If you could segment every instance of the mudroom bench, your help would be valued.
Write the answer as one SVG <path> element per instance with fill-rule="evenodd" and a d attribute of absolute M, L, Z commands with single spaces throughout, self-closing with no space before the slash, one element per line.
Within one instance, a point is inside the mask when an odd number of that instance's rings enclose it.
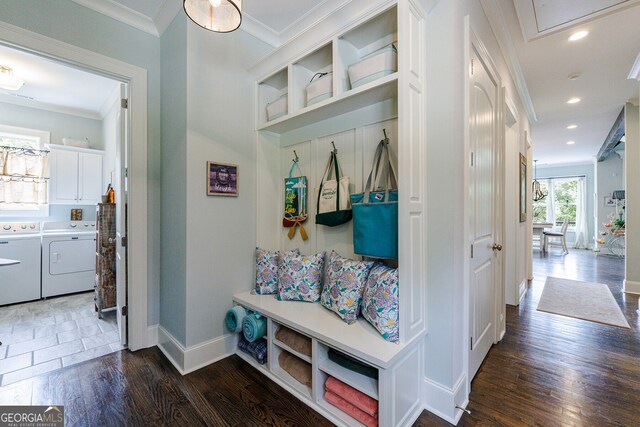
<path fill-rule="evenodd" d="M 364 425 L 325 400 L 325 384 L 330 376 L 335 378 L 378 401 L 378 426 L 402 425 L 415 417 L 415 412 L 422 409 L 410 404 L 420 392 L 419 387 L 414 387 L 415 381 L 410 380 L 419 371 L 420 355 L 420 346 L 414 343 L 406 344 L 395 344 L 384 340 L 368 322 L 361 318 L 354 324 L 349 325 L 318 303 L 277 300 L 273 295 L 260 295 L 244 292 L 233 296 L 234 303 L 267 317 L 267 362 L 264 366 L 237 348 L 236 354 L 334 423 L 345 426 Z M 280 355 L 285 352 L 296 357 L 311 367 L 311 385 L 305 385 L 294 378 L 280 366 Z M 311 355 L 302 354 L 278 339 L 276 334 L 283 326 L 311 339 Z M 330 349 L 351 357 L 377 373 L 377 379 L 344 367 L 329 358 Z"/>

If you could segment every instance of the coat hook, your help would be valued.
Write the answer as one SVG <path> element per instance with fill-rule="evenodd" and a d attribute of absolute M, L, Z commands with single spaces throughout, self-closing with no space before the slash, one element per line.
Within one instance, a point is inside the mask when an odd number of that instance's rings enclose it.
<path fill-rule="evenodd" d="M 333 146 L 333 152 L 336 153 L 337 153 L 338 150 L 337 149 L 335 146 L 334 141 L 331 141 L 331 145 Z"/>
<path fill-rule="evenodd" d="M 294 163 L 298 163 L 299 162 L 299 158 L 295 150 L 293 150 L 293 151 L 295 158 L 293 160 Z"/>
<path fill-rule="evenodd" d="M 386 129 L 383 129 L 383 132 L 385 139 L 388 139 L 386 132 Z"/>

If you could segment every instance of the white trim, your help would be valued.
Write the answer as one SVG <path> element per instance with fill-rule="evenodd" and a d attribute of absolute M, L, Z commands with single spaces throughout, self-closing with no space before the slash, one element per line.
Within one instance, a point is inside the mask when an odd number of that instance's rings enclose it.
<path fill-rule="evenodd" d="M 281 46 L 281 41 L 279 33 L 274 30 L 270 27 L 257 20 L 250 15 L 243 13 L 242 18 L 242 23 L 240 29 L 257 38 L 275 47 Z"/>
<path fill-rule="evenodd" d="M 236 342 L 237 335 L 233 334 L 227 334 L 190 347 L 183 346 L 171 333 L 161 326 L 157 324 L 158 342 L 158 347 L 179 372 L 183 375 L 187 374 L 225 358 L 235 354 Z"/>
<path fill-rule="evenodd" d="M 179 13 L 183 10 L 181 1 L 169 0 L 164 0 L 160 7 L 158 9 L 153 17 L 153 21 L 155 26 L 159 36 L 164 32 Z"/>
<path fill-rule="evenodd" d="M 100 120 L 104 118 L 100 113 L 94 111 L 52 104 L 29 98 L 22 98 L 16 95 L 4 93 L 0 93 L 0 102 L 8 104 L 21 106 L 70 115 L 89 119 Z"/>
<path fill-rule="evenodd" d="M 426 410 L 455 425 L 462 418 L 463 411 L 456 407 L 464 408 L 469 404 L 468 393 L 466 386 L 467 378 L 466 373 L 461 375 L 453 388 L 449 388 L 427 378 L 425 378 L 423 383 L 425 400 L 425 408 Z"/>
<path fill-rule="evenodd" d="M 148 347 L 158 346 L 159 329 L 159 325 L 155 323 L 155 325 L 148 326 L 147 333 L 147 341 Z"/>
<path fill-rule="evenodd" d="M 640 295 L 640 282 L 636 281 L 632 281 L 625 279 L 623 283 L 623 289 L 625 293 L 632 294 Z"/>
<path fill-rule="evenodd" d="M 148 273 L 148 255 L 147 149 L 147 70 L 31 31 L 0 21 L 0 42 L 4 41 L 14 47 L 64 62 L 76 67 L 128 83 L 130 92 L 129 112 L 130 116 L 130 141 L 136 141 L 129 146 L 130 173 L 129 206 L 129 266 L 136 266 L 129 269 L 128 295 L 129 303 L 129 321 L 128 325 L 129 349 L 135 350 L 147 347 Z"/>
<path fill-rule="evenodd" d="M 149 17 L 112 0 L 71 0 L 74 2 L 109 17 L 147 33 L 157 37 L 159 36 L 159 32 L 153 20 Z"/>
<path fill-rule="evenodd" d="M 502 7 L 497 0 L 481 0 L 482 6 L 493 30 L 506 63 L 528 117 L 530 122 L 533 123 L 537 121 L 537 117 L 524 75 L 518 59 L 516 49 L 503 12 Z"/>
<path fill-rule="evenodd" d="M 634 79 L 640 81 L 640 53 L 639 53 L 629 73 L 628 78 L 629 79 Z"/>

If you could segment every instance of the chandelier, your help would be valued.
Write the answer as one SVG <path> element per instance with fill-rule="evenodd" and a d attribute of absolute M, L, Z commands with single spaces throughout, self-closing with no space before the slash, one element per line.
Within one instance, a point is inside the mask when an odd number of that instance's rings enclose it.
<path fill-rule="evenodd" d="M 200 26 L 210 31 L 224 33 L 236 30 L 240 26 L 242 19 L 242 0 L 183 0 L 183 7 L 188 17 L 194 22 Z"/>
<path fill-rule="evenodd" d="M 537 202 L 543 199 L 547 196 L 547 193 L 543 192 L 540 184 L 537 180 L 537 161 L 539 160 L 534 160 L 534 180 L 532 184 L 532 189 L 533 201 Z"/>

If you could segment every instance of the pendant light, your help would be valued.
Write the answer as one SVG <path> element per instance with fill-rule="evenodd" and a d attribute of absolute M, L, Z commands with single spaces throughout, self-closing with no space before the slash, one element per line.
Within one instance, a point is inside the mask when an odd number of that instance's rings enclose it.
<path fill-rule="evenodd" d="M 547 196 L 547 193 L 544 193 L 541 188 L 540 184 L 537 180 L 537 161 L 539 160 L 534 160 L 534 180 L 532 184 L 532 189 L 533 201 L 537 202 L 543 199 Z"/>
<path fill-rule="evenodd" d="M 242 19 L 241 9 L 242 5 L 242 0 L 184 0 L 183 5 L 186 14 L 196 24 L 210 31 L 223 33 L 235 31 L 240 26 Z"/>
<path fill-rule="evenodd" d="M 0 88 L 15 91 L 19 90 L 24 84 L 24 80 L 21 79 L 13 75 L 13 71 L 12 68 L 6 66 L 0 65 Z"/>

